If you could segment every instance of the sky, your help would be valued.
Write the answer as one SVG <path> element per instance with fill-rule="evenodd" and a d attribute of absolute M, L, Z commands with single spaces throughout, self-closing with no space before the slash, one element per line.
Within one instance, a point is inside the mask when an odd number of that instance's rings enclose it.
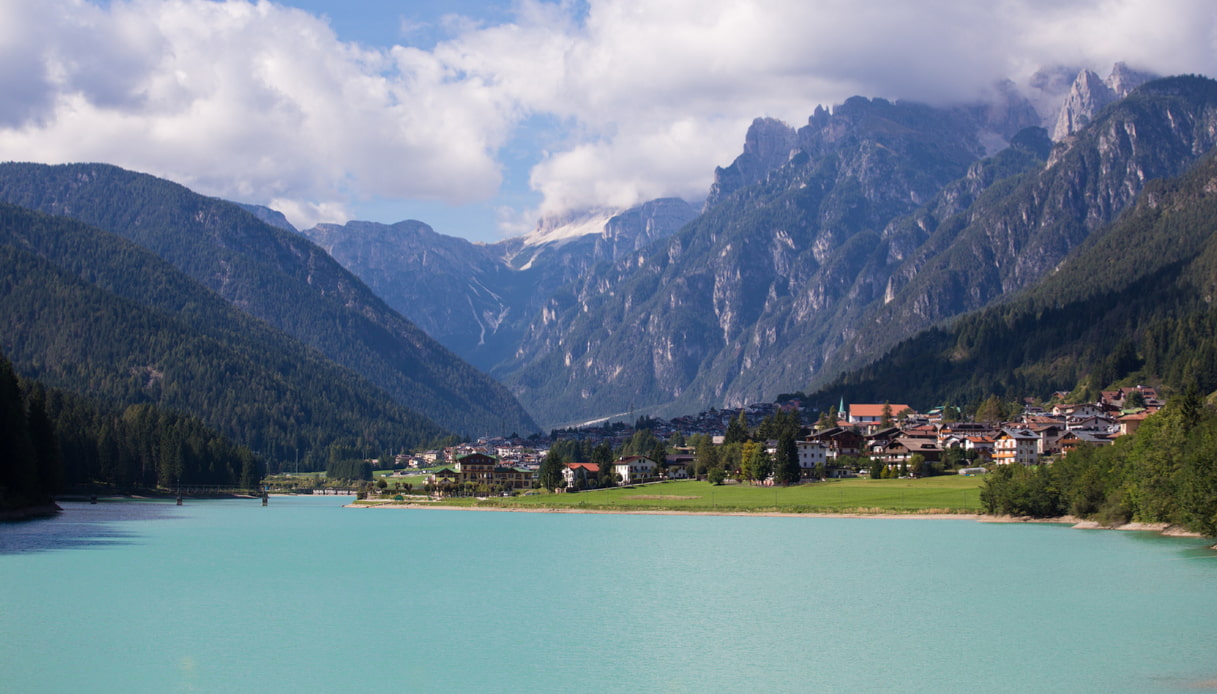
<path fill-rule="evenodd" d="M 1001 77 L 1024 83 L 1042 66 L 1090 67 L 1105 76 L 1115 61 L 1160 74 L 1197 73 L 1217 77 L 1217 4 L 1209 0 L 767 0 L 283 0 L 0 0 L 0 161 L 105 162 L 175 180 L 201 193 L 274 207 L 303 229 L 319 222 L 423 220 L 441 233 L 489 242 L 529 232 L 541 217 L 597 208 L 622 208 L 662 196 L 704 199 L 717 166 L 727 166 L 741 151 L 749 122 L 772 116 L 801 127 L 818 104 L 830 107 L 854 95 L 947 104 L 983 99 Z"/>

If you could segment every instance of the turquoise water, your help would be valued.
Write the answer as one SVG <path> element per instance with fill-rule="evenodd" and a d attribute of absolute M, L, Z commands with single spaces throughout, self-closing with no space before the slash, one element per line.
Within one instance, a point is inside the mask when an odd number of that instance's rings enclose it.
<path fill-rule="evenodd" d="M 230 501 L 69 504 L 56 519 L 0 526 L 0 692 L 1125 692 L 1196 691 L 1217 681 L 1217 555 L 1203 541 L 1037 525 L 994 525 L 964 521 L 591 515 L 343 509 L 344 497 Z"/>

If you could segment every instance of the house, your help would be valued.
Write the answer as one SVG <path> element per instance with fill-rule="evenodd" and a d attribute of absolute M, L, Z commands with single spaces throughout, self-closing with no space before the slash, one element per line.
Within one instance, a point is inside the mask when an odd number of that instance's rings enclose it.
<path fill-rule="evenodd" d="M 1079 430 L 1074 430 L 1066 433 L 1060 440 L 1061 449 L 1063 453 L 1068 454 L 1077 448 L 1082 445 L 1111 445 L 1113 442 L 1108 436 L 1089 431 Z"/>
<path fill-rule="evenodd" d="M 863 436 L 855 430 L 841 427 L 832 427 L 813 434 L 806 439 L 810 441 L 819 441 L 828 447 L 827 458 L 834 461 L 842 457 L 852 457 L 857 456 L 862 452 L 865 442 Z"/>
<path fill-rule="evenodd" d="M 883 404 L 853 404 L 849 405 L 848 421 L 850 424 L 868 426 L 881 424 L 885 417 L 894 422 L 903 411 L 914 412 L 909 406 L 904 404 L 897 404 L 885 403 Z"/>
<path fill-rule="evenodd" d="M 1106 433 L 1110 431 L 1115 427 L 1116 419 L 1101 415 L 1089 415 L 1082 417 L 1072 417 L 1067 420 L 1067 429 L 1071 431 L 1079 430 L 1095 432 L 1102 432 Z"/>
<path fill-rule="evenodd" d="M 693 456 L 667 456 L 665 465 L 663 468 L 663 474 L 668 479 L 688 479 L 690 476 L 690 469 L 693 465 Z"/>
<path fill-rule="evenodd" d="M 624 485 L 634 484 L 655 479 L 658 463 L 647 456 L 632 456 L 613 462 L 613 471 Z"/>
<path fill-rule="evenodd" d="M 875 442 L 871 448 L 872 457 L 882 461 L 890 467 L 901 464 L 907 463 L 914 454 L 920 454 L 926 462 L 938 462 L 941 458 L 942 450 L 935 439 L 901 436 L 887 441 Z"/>
<path fill-rule="evenodd" d="M 1052 423 L 1054 424 L 1038 425 L 1025 428 L 1040 437 L 1039 451 L 1038 452 L 1041 456 L 1055 454 L 1060 452 L 1060 439 L 1066 432 L 1066 428 L 1060 424 Z"/>
<path fill-rule="evenodd" d="M 964 451 L 976 451 L 978 456 L 988 459 L 992 457 L 994 450 L 994 439 L 988 436 L 965 436 L 963 444 Z"/>
<path fill-rule="evenodd" d="M 796 441 L 796 445 L 801 476 L 805 478 L 814 476 L 817 466 L 827 466 L 829 448 L 825 443 L 812 439 Z"/>
<path fill-rule="evenodd" d="M 939 428 L 933 425 L 926 423 L 911 423 L 906 421 L 906 425 L 902 428 L 902 435 L 908 438 L 937 439 L 939 436 Z"/>
<path fill-rule="evenodd" d="M 897 441 L 904 445 L 908 451 L 910 457 L 915 454 L 920 454 L 926 462 L 939 462 L 942 458 L 942 448 L 935 438 L 930 438 L 911 436 L 897 438 Z"/>
<path fill-rule="evenodd" d="M 994 442 L 993 460 L 997 464 L 1015 464 L 1032 465 L 1038 463 L 1038 452 L 1041 438 L 1028 429 L 1004 429 Z"/>
<path fill-rule="evenodd" d="M 1155 388 L 1138 385 L 1134 387 L 1124 388 L 1119 388 L 1113 391 L 1102 391 L 1101 402 L 1109 408 L 1115 410 L 1132 408 L 1134 403 L 1138 398 L 1142 406 L 1148 407 L 1152 404 L 1161 404 Z"/>
<path fill-rule="evenodd" d="M 531 487 L 535 476 L 534 472 L 514 467 L 502 465 L 498 465 L 493 469 L 491 478 L 492 483 L 500 485 L 506 489 L 526 489 Z"/>
<path fill-rule="evenodd" d="M 1127 435 L 1135 433 L 1139 427 L 1151 413 L 1145 411 L 1124 415 L 1118 418 L 1119 435 Z"/>
<path fill-rule="evenodd" d="M 882 439 L 873 441 L 869 446 L 869 454 L 872 459 L 883 461 L 889 468 L 907 461 L 910 454 L 903 440 L 897 439 Z"/>
<path fill-rule="evenodd" d="M 448 468 L 442 468 L 428 477 L 428 482 L 436 486 L 440 486 L 455 485 L 459 480 L 459 474 Z"/>
<path fill-rule="evenodd" d="M 451 474 L 441 476 L 439 472 L 431 479 L 435 482 L 445 481 L 459 483 L 484 484 L 488 486 L 496 485 L 508 489 L 522 489 L 531 486 L 532 474 L 527 471 L 501 465 L 497 458 L 479 452 L 462 455 L 456 458 L 453 470 L 445 470 L 440 472 L 451 472 Z"/>
<path fill-rule="evenodd" d="M 580 489 L 595 485 L 600 471 L 600 465 L 596 463 L 566 463 L 562 470 L 562 475 L 566 483 L 566 489 Z"/>
<path fill-rule="evenodd" d="M 1052 411 L 1053 415 L 1058 417 L 1079 418 L 1098 416 L 1104 415 L 1104 411 L 1102 407 L 1094 404 L 1064 404 L 1054 406 Z"/>

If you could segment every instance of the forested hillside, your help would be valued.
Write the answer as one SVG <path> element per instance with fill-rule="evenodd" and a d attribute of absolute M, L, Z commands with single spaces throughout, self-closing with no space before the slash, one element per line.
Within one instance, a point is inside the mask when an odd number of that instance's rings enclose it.
<path fill-rule="evenodd" d="M 1053 391 L 1079 389 L 1078 399 L 1091 399 L 1101 389 L 1119 381 L 1161 382 L 1178 392 L 1190 385 L 1207 394 L 1217 389 L 1217 273 L 1217 158 L 1211 155 L 1182 177 L 1149 182 L 1134 206 L 1118 222 L 1097 231 L 1050 275 L 1009 301 L 962 318 L 950 326 L 930 330 L 904 342 L 877 362 L 841 377 L 811 399 L 826 408 L 841 398 L 863 401 L 898 397 L 919 409 L 945 403 L 967 406 L 993 393 L 1013 400 L 1026 396 L 1046 399 Z"/>
<path fill-rule="evenodd" d="M 1152 180 L 1182 176 L 1217 144 L 1217 82 L 1202 77 L 1184 76 L 1151 81 L 1101 112 L 1087 126 L 1055 146 L 1046 166 L 996 186 L 959 214 L 924 218 L 930 237 L 892 272 L 884 300 L 859 317 L 849 337 L 825 366 L 825 374 L 873 359 L 902 339 L 946 319 L 986 306 L 1049 275 L 1073 250 L 1116 220 Z M 816 386 L 829 380 L 821 374 L 810 382 Z"/>
<path fill-rule="evenodd" d="M 320 248 L 297 234 L 267 224 L 234 204 L 199 195 L 168 181 L 100 164 L 49 166 L 33 164 L 4 164 L 0 166 L 0 200 L 55 215 L 66 215 L 123 237 L 155 253 L 244 312 L 293 337 L 379 387 L 395 405 L 418 412 L 448 430 L 468 435 L 536 431 L 536 425 L 505 388 L 448 351 L 394 311 Z"/>
<path fill-rule="evenodd" d="M 335 365 L 320 354 L 239 311 L 150 252 L 113 235 L 66 218 L 49 216 L 0 204 L 0 325 L 0 345 L 19 373 L 55 388 L 77 392 L 117 407 L 147 403 L 194 417 L 274 461 L 294 460 L 298 453 L 308 465 L 323 466 L 333 448 L 378 452 L 421 446 L 447 433 L 432 422 L 395 404 L 386 393 L 351 371 Z"/>
<path fill-rule="evenodd" d="M 161 410 L 149 404 L 114 406 L 17 378 L 9 361 L 0 353 L 0 510 L 49 509 L 53 494 L 72 489 L 131 491 L 206 485 L 253 490 L 262 477 L 262 464 L 247 447 L 238 446 L 195 418 Z"/>

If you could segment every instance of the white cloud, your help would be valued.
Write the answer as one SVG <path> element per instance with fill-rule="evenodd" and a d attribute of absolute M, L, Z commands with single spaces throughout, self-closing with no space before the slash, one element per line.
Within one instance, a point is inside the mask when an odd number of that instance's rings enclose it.
<path fill-rule="evenodd" d="M 510 23 L 488 24 L 480 17 L 439 17 L 447 39 L 426 50 L 409 46 L 376 48 L 338 39 L 323 18 L 263 0 L 113 0 L 104 6 L 83 0 L 0 1 L 0 159 L 47 161 L 105 161 L 171 178 L 206 193 L 279 206 L 298 224 L 347 215 L 365 197 L 421 199 L 457 204 L 493 200 L 504 177 L 501 155 L 519 145 L 511 139 L 538 116 L 559 129 L 543 138 L 551 150 L 535 156 L 530 182 L 544 197 L 541 210 L 631 204 L 664 194 L 697 198 L 708 189 L 715 165 L 726 165 L 741 149 L 746 125 L 756 116 L 774 116 L 800 126 L 817 104 L 834 105 L 854 94 L 945 101 L 975 98 L 1000 76 L 1026 77 L 1040 65 L 1071 64 L 1105 71 L 1117 60 L 1166 74 L 1181 72 L 1217 73 L 1217 7 L 1207 0 L 1001 0 L 997 3 L 945 0 L 901 4 L 884 0 L 667 0 L 592 0 L 586 4 L 518 0 Z M 518 229 L 521 210 L 496 212 L 505 229 Z M 402 24 L 403 36 L 423 26 Z"/>
<path fill-rule="evenodd" d="M 501 175 L 493 154 L 507 132 L 506 118 L 492 96 L 473 82 L 452 79 L 431 55 L 370 50 L 338 41 L 325 23 L 307 13 L 262 2 L 188 0 L 113 2 L 108 10 L 71 0 L 40 4 L 41 12 L 5 10 L 1 18 L 28 25 L 42 35 L 28 41 L 9 40 L 21 32 L 9 31 L 0 55 L 32 55 L 27 64 L 0 74 L 7 92 L 25 95 L 21 107 L 0 111 L 0 158 L 52 162 L 105 161 L 171 178 L 207 193 L 260 202 L 297 200 L 296 209 L 322 212 L 363 196 L 416 197 L 460 203 L 492 196 Z"/>

